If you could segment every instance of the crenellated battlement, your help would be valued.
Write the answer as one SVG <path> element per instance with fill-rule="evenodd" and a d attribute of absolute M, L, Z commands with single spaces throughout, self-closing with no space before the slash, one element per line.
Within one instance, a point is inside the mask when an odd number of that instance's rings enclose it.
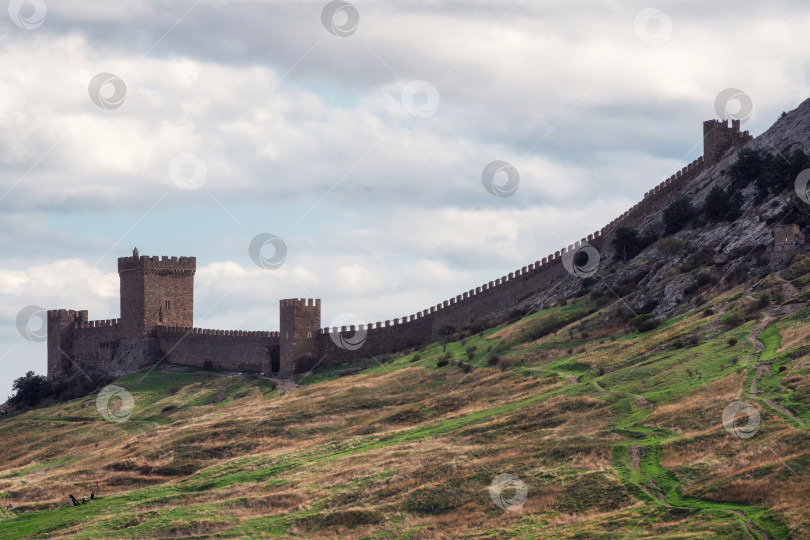
<path fill-rule="evenodd" d="M 59 309 L 55 310 L 47 310 L 47 319 L 70 321 L 76 323 L 87 322 L 88 314 L 88 310 L 74 310 Z"/>
<path fill-rule="evenodd" d="M 741 147 L 753 138 L 748 131 L 741 132 L 741 121 L 737 119 L 731 121 L 730 127 L 728 120 L 712 120 L 704 121 L 703 126 L 704 152 L 704 157 L 708 165 L 713 165 L 720 161 L 730 147 Z"/>
<path fill-rule="evenodd" d="M 115 328 L 120 327 L 121 323 L 121 319 L 112 319 L 108 320 L 101 320 L 89 321 L 85 320 L 81 321 L 78 321 L 73 324 L 73 328 Z"/>
<path fill-rule="evenodd" d="M 155 326 L 155 330 L 159 337 L 164 336 L 200 335 L 207 336 L 234 337 L 259 338 L 279 338 L 279 331 L 254 331 L 232 330 L 207 329 L 192 327 L 168 326 L 159 326 Z"/>
<path fill-rule="evenodd" d="M 445 312 L 464 310 L 469 306 L 469 312 L 476 312 L 473 306 L 477 304 L 494 305 L 494 299 L 516 297 L 510 293 L 510 289 L 516 289 L 522 292 L 528 288 L 538 287 L 538 279 L 542 280 L 543 275 L 555 276 L 559 274 L 563 256 L 576 251 L 584 245 L 589 244 L 599 248 L 605 239 L 618 227 L 624 225 L 634 226 L 665 204 L 676 195 L 680 194 L 685 185 L 706 169 L 706 163 L 703 156 L 695 160 L 644 194 L 643 200 L 635 205 L 601 229 L 545 257 L 506 275 L 411 315 L 362 325 L 347 327 L 319 328 L 319 335 L 326 335 L 356 331 L 367 332 L 391 329 L 401 330 L 413 323 L 420 323 L 424 319 L 433 320 L 434 316 L 441 318 Z"/>
<path fill-rule="evenodd" d="M 167 273 L 193 274 L 196 270 L 196 257 L 156 256 L 146 256 L 134 255 L 130 257 L 124 257 L 118 258 L 118 272 L 121 273 L 137 271 Z"/>
<path fill-rule="evenodd" d="M 603 252 L 618 226 L 638 227 L 684 191 L 687 185 L 723 157 L 729 148 L 742 146 L 752 138 L 748 132 L 740 132 L 740 121 L 727 122 L 712 120 L 704 122 L 704 155 L 661 182 L 645 193 L 642 199 L 599 230 L 538 260 L 427 308 L 405 316 L 366 324 L 321 328 L 321 299 L 289 298 L 279 300 L 280 331 L 253 331 L 206 329 L 193 327 L 193 279 L 196 268 L 196 257 L 141 256 L 136 248 L 131 256 L 117 259 L 121 283 L 121 319 L 89 321 L 87 311 L 53 310 L 48 312 L 49 378 L 69 373 L 74 362 L 110 365 L 116 363 L 116 353 L 123 358 L 123 366 L 142 365 L 149 360 L 157 362 L 164 358 L 180 364 L 291 375 L 322 365 L 389 352 L 435 339 L 442 324 L 465 325 L 495 316 L 570 275 L 562 263 L 587 244 Z M 795 243 L 795 231 L 778 229 L 777 238 L 785 237 L 777 247 L 786 250 Z M 350 336 L 362 331 L 362 348 L 349 346 L 354 343 Z M 134 347 L 145 352 L 134 362 L 128 352 Z"/>
<path fill-rule="evenodd" d="M 280 307 L 314 308 L 321 308 L 321 299 L 308 299 L 302 298 L 300 299 L 284 299 L 280 300 Z"/>

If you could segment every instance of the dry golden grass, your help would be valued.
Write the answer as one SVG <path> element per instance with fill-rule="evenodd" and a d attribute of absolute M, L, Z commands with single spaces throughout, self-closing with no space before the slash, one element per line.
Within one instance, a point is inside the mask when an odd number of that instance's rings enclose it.
<path fill-rule="evenodd" d="M 780 352 L 795 349 L 809 342 L 810 340 L 810 325 L 803 322 L 799 323 L 793 324 L 780 328 L 780 333 L 782 336 L 781 344 L 777 352 Z"/>

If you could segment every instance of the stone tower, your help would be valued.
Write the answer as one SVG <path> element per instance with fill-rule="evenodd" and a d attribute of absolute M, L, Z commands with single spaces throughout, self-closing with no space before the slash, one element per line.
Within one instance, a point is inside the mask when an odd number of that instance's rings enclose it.
<path fill-rule="evenodd" d="M 280 376 L 291 376 L 296 373 L 302 372 L 314 366 L 318 360 L 318 336 L 320 331 L 321 311 L 321 299 L 282 299 L 280 303 Z"/>
<path fill-rule="evenodd" d="M 47 311 L 47 329 L 48 379 L 56 379 L 69 373 L 73 368 L 74 337 L 71 328 L 75 325 L 88 324 L 88 310 L 77 311 L 60 309 Z"/>
<path fill-rule="evenodd" d="M 118 270 L 120 278 L 120 290 L 121 322 L 125 335 L 133 337 L 148 335 L 156 325 L 193 327 L 193 285 L 196 263 L 196 257 L 159 257 L 141 256 L 135 247 L 132 257 L 123 257 L 118 259 Z"/>
<path fill-rule="evenodd" d="M 727 150 L 732 147 L 741 147 L 753 138 L 748 131 L 741 132 L 741 120 L 732 120 L 729 128 L 728 121 L 714 120 L 709 120 L 703 122 L 704 160 L 707 165 L 711 166 L 719 162 Z"/>

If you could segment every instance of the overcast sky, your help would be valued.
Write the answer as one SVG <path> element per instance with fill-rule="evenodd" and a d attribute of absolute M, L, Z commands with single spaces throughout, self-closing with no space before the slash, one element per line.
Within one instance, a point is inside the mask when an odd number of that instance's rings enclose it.
<path fill-rule="evenodd" d="M 804 1 L 696 1 L 356 2 L 182 1 L 12 0 L 0 29 L 0 399 L 11 393 L 11 381 L 29 370 L 46 373 L 46 344 L 23 338 L 15 322 L 24 307 L 89 309 L 91 319 L 119 318 L 117 260 L 137 246 L 143 255 L 197 256 L 195 326 L 221 329 L 276 330 L 280 298 L 322 297 L 324 326 L 345 312 L 369 322 L 408 315 L 530 263 L 598 229 L 639 200 L 644 192 L 702 154 L 701 121 L 717 117 L 715 98 L 728 87 L 746 93 L 754 107 L 743 127 L 757 135 L 809 96 L 810 14 Z M 288 250 L 282 265 L 270 244 L 260 253 L 278 268 L 260 268 L 248 254 L 252 239 L 265 232 L 279 237 Z M 481 174 L 492 161 L 508 162 L 520 176 L 516 191 L 509 193 L 506 172 L 498 173 L 487 191 Z"/>

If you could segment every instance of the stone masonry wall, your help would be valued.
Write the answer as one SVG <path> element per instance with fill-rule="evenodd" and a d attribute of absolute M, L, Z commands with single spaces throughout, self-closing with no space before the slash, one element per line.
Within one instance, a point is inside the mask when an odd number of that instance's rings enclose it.
<path fill-rule="evenodd" d="M 444 323 L 460 326 L 490 317 L 511 307 L 568 275 L 563 263 L 588 243 L 603 252 L 619 225 L 638 226 L 684 191 L 685 185 L 715 163 L 732 146 L 740 146 L 752 139 L 747 132 L 740 133 L 738 122 L 709 121 L 704 123 L 704 155 L 646 193 L 641 201 L 588 237 L 513 272 L 411 315 L 353 328 L 320 328 L 321 300 L 289 299 L 280 302 L 280 332 L 252 332 L 193 329 L 193 276 L 196 265 L 195 257 L 139 257 L 136 250 L 132 256 L 119 259 L 122 319 L 113 321 L 87 321 L 87 311 L 48 311 L 48 377 L 63 375 L 71 366 L 62 351 L 67 351 L 77 362 L 111 368 L 123 365 L 131 367 L 154 359 L 153 342 L 127 342 L 116 357 L 116 341 L 139 337 L 156 340 L 158 355 L 173 363 L 202 366 L 208 361 L 217 368 L 239 371 L 280 372 L 285 375 L 306 370 L 316 364 L 327 365 L 357 358 L 387 353 L 408 346 L 436 339 L 438 330 Z M 350 336 L 357 331 L 365 332 L 365 342 L 358 350 L 336 345 L 345 334 Z"/>
<path fill-rule="evenodd" d="M 278 364 L 279 332 L 224 330 L 214 330 L 178 327 L 159 327 L 155 331 L 161 357 L 165 362 L 202 367 L 206 367 L 206 362 L 210 361 L 212 368 L 219 369 L 253 372 L 269 374 L 279 369 L 273 369 L 273 359 Z"/>
<path fill-rule="evenodd" d="M 386 321 L 346 328 L 323 328 L 319 330 L 318 353 L 322 365 L 350 360 L 359 356 L 365 357 L 383 354 L 411 345 L 437 339 L 438 329 L 445 324 L 454 324 L 460 328 L 474 321 L 485 319 L 540 291 L 568 275 L 562 263 L 563 257 L 571 257 L 586 244 L 592 245 L 602 252 L 617 227 L 622 226 L 637 226 L 652 214 L 658 212 L 673 199 L 682 193 L 685 185 L 706 169 L 704 158 L 699 158 L 646 193 L 641 201 L 600 230 L 561 250 L 514 272 L 412 315 Z M 337 345 L 334 341 L 340 342 L 341 335 L 352 336 L 356 331 L 365 332 L 365 341 L 359 350 L 351 350 Z"/>

